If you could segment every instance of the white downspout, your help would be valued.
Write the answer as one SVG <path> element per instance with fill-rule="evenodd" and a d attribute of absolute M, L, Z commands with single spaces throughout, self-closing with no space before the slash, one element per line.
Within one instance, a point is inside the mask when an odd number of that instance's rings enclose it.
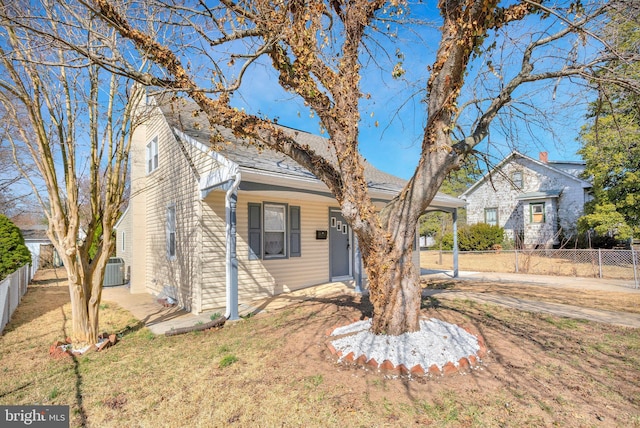
<path fill-rule="evenodd" d="M 241 181 L 241 176 L 240 171 L 236 172 L 234 181 L 231 187 L 227 190 L 225 200 L 226 222 L 226 308 L 225 317 L 229 320 L 235 320 L 239 319 L 238 308 L 238 262 L 236 252 L 236 214 L 237 190 Z"/>

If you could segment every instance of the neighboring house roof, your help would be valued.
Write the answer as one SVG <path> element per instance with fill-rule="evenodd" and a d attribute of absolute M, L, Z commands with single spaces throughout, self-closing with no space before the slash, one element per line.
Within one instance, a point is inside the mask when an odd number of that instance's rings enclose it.
<path fill-rule="evenodd" d="M 48 242 L 50 241 L 46 233 L 46 229 L 40 228 L 35 229 L 21 229 L 21 233 L 25 241 L 39 241 Z"/>
<path fill-rule="evenodd" d="M 245 139 L 235 136 L 230 129 L 216 126 L 215 131 L 223 140 L 232 144 L 220 144 L 216 152 L 238 165 L 241 171 L 268 176 L 276 176 L 320 184 L 319 180 L 310 172 L 287 156 L 279 152 L 253 144 L 248 144 Z M 184 100 L 167 104 L 161 100 L 157 103 L 178 140 L 185 135 L 208 148 L 211 140 L 211 131 L 207 118 L 196 103 Z M 390 199 L 397 194 L 406 184 L 405 180 L 379 170 L 363 159 L 365 178 L 370 189 L 379 193 L 387 194 L 386 199 Z M 337 159 L 326 138 L 283 126 L 277 125 L 302 145 L 307 145 L 317 153 L 336 165 Z M 464 206 L 464 202 L 457 198 L 439 193 L 432 201 L 432 205 L 454 208 Z M 268 180 L 261 180 L 262 183 L 268 183 Z M 321 188 L 326 189 L 323 183 Z"/>
<path fill-rule="evenodd" d="M 581 179 L 561 169 L 554 167 L 554 164 L 563 165 L 569 164 L 571 162 L 550 162 L 546 163 L 532 158 L 516 151 L 513 151 L 493 168 L 477 181 L 468 189 L 459 196 L 463 199 L 469 194 L 472 193 L 480 186 L 494 175 L 505 165 L 518 157 L 522 158 L 539 166 L 559 174 L 580 184 L 582 188 L 590 188 L 593 186 L 589 182 Z M 581 164 L 577 162 L 574 164 Z"/>
<path fill-rule="evenodd" d="M 532 192 L 522 194 L 516 197 L 517 200 L 529 200 L 542 199 L 557 198 L 562 194 L 562 189 L 558 190 L 552 190 Z"/>
<path fill-rule="evenodd" d="M 114 229 L 118 229 L 121 223 L 125 218 L 125 217 L 128 213 L 129 209 L 129 205 L 128 205 L 124 212 L 123 212 L 118 220 L 114 226 Z"/>

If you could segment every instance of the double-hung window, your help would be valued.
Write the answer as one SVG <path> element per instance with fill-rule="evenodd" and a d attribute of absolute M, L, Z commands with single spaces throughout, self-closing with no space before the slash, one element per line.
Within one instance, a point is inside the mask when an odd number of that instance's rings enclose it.
<path fill-rule="evenodd" d="M 146 158 L 147 174 L 152 172 L 158 168 L 158 137 L 156 137 L 147 144 L 146 149 Z"/>
<path fill-rule="evenodd" d="M 518 189 L 522 189 L 523 187 L 523 175 L 522 171 L 514 171 L 512 174 L 512 182 L 514 186 Z"/>
<path fill-rule="evenodd" d="M 170 205 L 172 206 L 167 207 L 166 217 L 166 221 L 167 257 L 170 259 L 174 259 L 176 256 L 176 210 L 175 205 Z"/>
<path fill-rule="evenodd" d="M 264 250 L 265 258 L 285 257 L 287 253 L 286 242 L 286 206 L 277 204 L 264 204 Z"/>
<path fill-rule="evenodd" d="M 485 208 L 484 212 L 485 218 L 485 223 L 488 224 L 492 226 L 497 226 L 498 224 L 498 209 L 496 208 Z"/>
<path fill-rule="evenodd" d="M 545 202 L 539 203 L 530 203 L 530 219 L 531 223 L 545 223 Z"/>
<path fill-rule="evenodd" d="M 249 238 L 249 259 L 274 259 L 301 256 L 300 207 L 296 206 L 288 206 L 287 204 L 269 203 L 260 204 L 250 203 L 248 208 Z"/>

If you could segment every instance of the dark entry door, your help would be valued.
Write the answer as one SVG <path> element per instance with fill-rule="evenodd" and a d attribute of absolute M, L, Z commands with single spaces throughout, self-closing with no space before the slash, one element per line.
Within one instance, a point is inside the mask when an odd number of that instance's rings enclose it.
<path fill-rule="evenodd" d="M 351 241 L 350 239 L 351 231 L 340 212 L 340 211 L 331 209 L 330 212 L 329 238 L 330 248 L 330 261 L 331 279 L 336 280 L 350 278 L 352 274 L 351 269 Z"/>

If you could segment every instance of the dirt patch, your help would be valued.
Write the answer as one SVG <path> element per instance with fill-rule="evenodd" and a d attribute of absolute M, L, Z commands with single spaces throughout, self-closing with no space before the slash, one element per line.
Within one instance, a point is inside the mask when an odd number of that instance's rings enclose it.
<path fill-rule="evenodd" d="M 31 281 L 30 286 L 59 286 L 64 285 L 68 277 L 65 268 L 61 268 L 51 269 L 41 269 L 37 270 L 33 277 Z"/>
<path fill-rule="evenodd" d="M 469 302 L 452 301 L 425 308 L 422 315 L 460 325 L 471 324 L 481 332 L 486 341 L 489 351 L 478 368 L 454 376 L 394 376 L 355 364 L 340 364 L 324 349 L 325 340 L 318 334 L 338 317 L 347 320 L 359 313 L 351 304 L 337 308 L 309 302 L 299 309 L 302 314 L 310 310 L 316 320 L 297 329 L 288 329 L 284 348 L 270 357 L 270 364 L 291 374 L 299 374 L 309 370 L 322 377 L 330 391 L 353 391 L 353 395 L 339 396 L 337 413 L 348 407 L 356 411 L 371 410 L 358 399 L 364 396 L 371 403 L 392 403 L 383 420 L 399 426 L 411 424 L 458 424 L 465 426 L 582 426 L 605 422 L 610 426 L 639 425 L 636 408 L 640 403 L 640 373 L 635 365 L 638 357 L 629 355 L 630 348 L 639 349 L 638 331 L 515 311 L 488 305 L 475 305 Z M 607 340 L 618 334 L 635 336 L 630 345 Z M 274 332 L 259 329 L 260 336 L 269 337 Z M 411 416 L 399 410 L 405 406 L 412 409 Z"/>

